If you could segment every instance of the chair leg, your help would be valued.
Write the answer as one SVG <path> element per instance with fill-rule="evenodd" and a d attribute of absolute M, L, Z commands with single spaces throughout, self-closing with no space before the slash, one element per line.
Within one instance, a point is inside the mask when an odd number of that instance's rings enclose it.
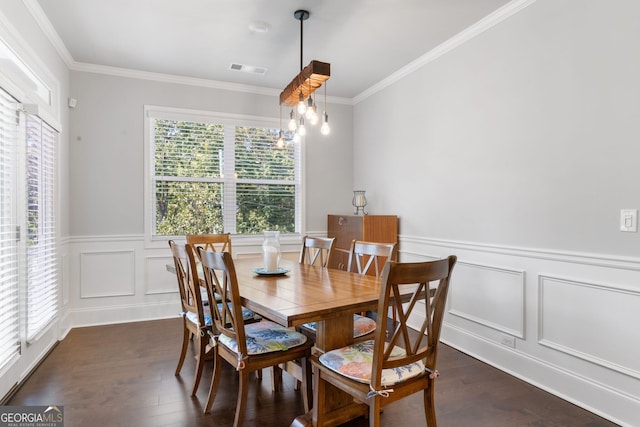
<path fill-rule="evenodd" d="M 204 367 L 206 356 L 206 346 L 202 339 L 198 339 L 197 343 L 198 349 L 198 354 L 196 364 L 196 368 L 193 387 L 192 391 L 191 396 L 195 396 L 197 392 L 202 375 Z"/>
<path fill-rule="evenodd" d="M 274 365 L 271 369 L 272 387 L 272 391 L 280 391 L 282 388 L 282 369 L 280 366 Z"/>
<path fill-rule="evenodd" d="M 434 382 L 432 379 L 428 388 L 424 390 L 424 405 L 425 415 L 428 427 L 437 427 L 436 415 L 435 411 L 434 388 Z"/>
<path fill-rule="evenodd" d="M 302 386 L 303 398 L 304 410 L 306 414 L 311 410 L 313 403 L 312 371 L 311 364 L 308 358 L 304 357 L 301 361 L 302 373 Z M 295 381 L 298 383 L 299 381 Z"/>
<path fill-rule="evenodd" d="M 249 377 L 250 373 L 243 369 L 239 371 L 239 385 L 238 398 L 237 402 L 236 407 L 235 417 L 233 427 L 241 427 L 243 424 L 247 401 L 249 382 Z"/>
<path fill-rule="evenodd" d="M 211 384 L 207 401 L 205 406 L 204 413 L 207 414 L 209 413 L 214 402 L 218 389 L 220 382 L 221 373 L 223 360 L 219 357 L 216 351 L 214 349 L 214 364 Z"/>
<path fill-rule="evenodd" d="M 326 410 L 325 397 L 326 387 L 326 383 L 322 377 L 320 369 L 314 366 L 313 369 L 313 376 L 316 382 L 313 394 L 313 407 L 317 409 L 313 410 L 314 418 L 312 421 L 314 426 L 320 427 L 324 425 L 324 415 Z"/>
<path fill-rule="evenodd" d="M 184 362 L 188 346 L 189 339 L 191 334 L 189 330 L 184 327 L 183 328 L 183 339 L 181 353 L 179 359 L 178 364 L 176 368 L 175 375 L 177 376 L 179 375 Z"/>
<path fill-rule="evenodd" d="M 381 404 L 379 395 L 371 398 L 369 404 L 369 427 L 380 427 Z"/>

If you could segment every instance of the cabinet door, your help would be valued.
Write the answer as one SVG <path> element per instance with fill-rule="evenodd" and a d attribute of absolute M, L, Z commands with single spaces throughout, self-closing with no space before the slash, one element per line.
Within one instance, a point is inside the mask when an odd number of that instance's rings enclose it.
<path fill-rule="evenodd" d="M 335 238 L 334 251 L 329 267 L 345 270 L 348 262 L 348 252 L 350 248 L 352 240 L 362 240 L 363 217 L 359 216 L 328 215 L 328 227 L 327 236 Z"/>

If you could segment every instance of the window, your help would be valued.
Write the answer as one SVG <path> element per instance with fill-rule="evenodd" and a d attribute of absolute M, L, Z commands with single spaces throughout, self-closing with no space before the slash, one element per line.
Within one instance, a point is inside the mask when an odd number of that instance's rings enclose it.
<path fill-rule="evenodd" d="M 145 107 L 148 172 L 147 199 L 150 215 L 146 216 L 148 232 L 152 237 L 207 233 L 257 234 L 267 230 L 278 230 L 283 233 L 294 233 L 300 229 L 301 163 L 300 145 L 291 143 L 281 150 L 274 147 L 280 131 L 277 121 L 261 118 L 187 112 L 182 110 Z"/>

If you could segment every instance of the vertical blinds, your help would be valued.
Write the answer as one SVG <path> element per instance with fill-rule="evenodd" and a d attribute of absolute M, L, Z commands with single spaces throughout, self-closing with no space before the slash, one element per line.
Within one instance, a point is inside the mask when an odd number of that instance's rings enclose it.
<path fill-rule="evenodd" d="M 16 180 L 18 117 L 16 107 L 16 100 L 0 88 L 0 256 L 0 369 L 20 354 L 19 322 L 18 271 L 18 241 L 17 237 Z"/>
<path fill-rule="evenodd" d="M 55 186 L 56 146 L 57 133 L 47 124 L 35 116 L 27 115 L 26 122 L 26 148 L 27 226 L 27 342 L 31 341 L 55 318 L 58 308 L 58 292 L 56 255 Z"/>

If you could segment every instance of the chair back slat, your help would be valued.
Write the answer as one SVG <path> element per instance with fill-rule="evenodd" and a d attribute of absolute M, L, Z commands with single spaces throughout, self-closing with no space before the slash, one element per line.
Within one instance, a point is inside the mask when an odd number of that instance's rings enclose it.
<path fill-rule="evenodd" d="M 299 263 L 303 264 L 316 265 L 316 263 L 319 259 L 319 265 L 326 268 L 329 263 L 332 254 L 335 241 L 335 238 L 309 237 L 304 235 L 302 242 L 302 246 L 299 258 Z"/>
<path fill-rule="evenodd" d="M 201 263 L 209 301 L 215 301 L 215 293 L 221 296 L 222 304 L 211 304 L 211 311 L 214 324 L 218 332 L 235 340 L 238 344 L 238 353 L 246 356 L 247 350 L 242 309 L 236 273 L 233 261 L 230 252 L 219 252 L 207 251 L 202 246 L 197 249 Z"/>
<path fill-rule="evenodd" d="M 378 390 L 381 386 L 381 374 L 383 369 L 395 368 L 422 360 L 428 369 L 435 370 L 438 345 L 451 273 L 457 259 L 454 255 L 447 258 L 434 261 L 410 263 L 387 262 L 382 273 L 382 284 L 378 312 L 388 312 L 389 307 L 397 311 L 397 321 L 386 337 L 387 320 L 385 316 L 379 316 L 376 334 L 371 383 L 374 389 Z M 408 320 L 414 310 L 423 306 L 420 301 L 424 302 L 424 321 L 418 333 L 410 332 Z M 406 355 L 392 357 L 392 352 L 395 345 L 405 349 Z M 407 293 L 407 289 L 411 289 L 411 295 L 408 303 L 400 297 Z"/>

